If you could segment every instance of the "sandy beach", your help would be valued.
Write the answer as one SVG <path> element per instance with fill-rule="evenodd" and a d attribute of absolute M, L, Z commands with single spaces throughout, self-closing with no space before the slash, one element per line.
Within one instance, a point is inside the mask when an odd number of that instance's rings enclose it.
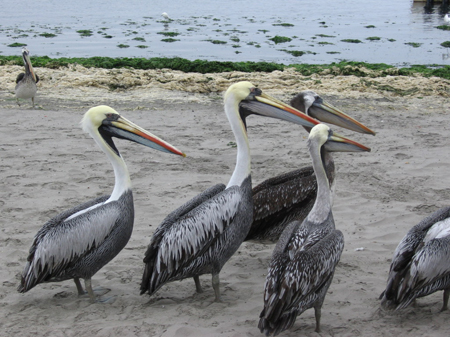
<path fill-rule="evenodd" d="M 23 67 L 0 66 L 0 113 L 1 117 L 0 170 L 0 288 L 0 336 L 262 336 L 257 327 L 263 300 L 263 284 L 274 245 L 244 243 L 220 272 L 223 303 L 215 303 L 210 274 L 200 277 L 205 292 L 197 295 L 192 279 L 167 284 L 151 297 L 138 294 L 143 268 L 142 258 L 153 232 L 167 214 L 203 190 L 219 182 L 226 183 L 234 168 L 236 149 L 229 143 L 235 141 L 223 111 L 222 93 L 230 84 L 247 78 L 269 94 L 287 102 L 300 90 L 313 89 L 328 101 L 376 131 L 377 136 L 366 136 L 343 130 L 333 129 L 371 148 L 371 153 L 338 153 L 334 156 L 337 170 L 336 194 L 333 210 L 337 228 L 345 234 L 345 248 L 322 309 L 322 336 L 450 336 L 449 312 L 439 312 L 442 304 L 442 291 L 418 300 L 417 305 L 395 313 L 380 310 L 378 297 L 384 288 L 393 251 L 406 232 L 423 218 L 439 208 L 448 205 L 450 198 L 450 178 L 447 172 L 450 162 L 449 111 L 450 81 L 434 78 L 392 76 L 381 78 L 323 75 L 301 76 L 290 70 L 268 74 L 186 74 L 167 70 L 153 71 L 89 69 L 78 66 L 62 69 L 35 69 L 41 78 L 34 110 L 28 101 L 17 107 L 13 92 L 15 78 Z M 105 156 L 79 125 L 82 116 L 91 106 L 108 104 L 132 121 L 176 146 L 188 155 L 185 159 L 119 140 L 115 142 L 128 166 L 133 184 L 136 216 L 133 235 L 125 249 L 93 277 L 93 284 L 109 288 L 116 299 L 113 304 L 90 304 L 88 298 L 78 298 L 73 281 L 42 284 L 24 294 L 19 294 L 16 289 L 34 235 L 48 219 L 73 206 L 112 191 L 113 171 Z M 306 132 L 297 126 L 275 120 L 251 117 L 247 120 L 252 156 L 252 176 L 254 186 L 267 178 L 310 164 L 306 146 Z M 313 310 L 308 310 L 298 318 L 293 327 L 279 336 L 316 336 Z M 398 88 L 402 94 L 386 90 L 386 86 Z"/>

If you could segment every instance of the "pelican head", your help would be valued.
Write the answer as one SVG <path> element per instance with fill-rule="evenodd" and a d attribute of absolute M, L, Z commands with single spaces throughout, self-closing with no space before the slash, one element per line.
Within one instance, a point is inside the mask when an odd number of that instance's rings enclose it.
<path fill-rule="evenodd" d="M 330 123 L 356 132 L 375 135 L 375 132 L 346 114 L 337 108 L 326 102 L 316 93 L 313 91 L 307 90 L 299 93 L 291 100 L 290 104 L 297 109 L 314 118 L 326 123 Z"/>
<path fill-rule="evenodd" d="M 241 81 L 230 86 L 225 95 L 225 103 L 232 96 L 234 97 L 235 111 L 239 111 L 240 118 L 245 122 L 246 117 L 253 114 L 258 115 L 285 120 L 293 123 L 302 125 L 311 128 L 319 122 L 303 113 L 280 101 L 264 93 L 250 82 L 246 81 Z"/>
<path fill-rule="evenodd" d="M 185 157 L 186 155 L 175 147 L 133 123 L 122 116 L 116 111 L 108 106 L 102 105 L 90 109 L 85 114 L 81 122 L 83 129 L 91 135 L 102 148 L 101 139 L 103 139 L 109 149 L 113 151 L 118 156 L 120 156 L 119 152 L 112 140 L 112 137 L 129 140 L 155 149 L 164 152 L 176 154 Z"/>
<path fill-rule="evenodd" d="M 319 147 L 323 147 L 329 152 L 364 152 L 362 151 L 370 152 L 370 148 L 356 142 L 347 138 L 341 136 L 333 132 L 331 128 L 325 124 L 319 124 L 311 129 L 308 141 L 309 143 L 313 140 L 317 143 Z"/>

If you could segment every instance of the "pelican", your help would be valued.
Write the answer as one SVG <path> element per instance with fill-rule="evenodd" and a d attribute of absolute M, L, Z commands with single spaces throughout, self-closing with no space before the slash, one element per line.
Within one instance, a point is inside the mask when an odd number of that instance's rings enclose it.
<path fill-rule="evenodd" d="M 236 140 L 237 148 L 237 159 L 234 171 L 227 185 L 219 184 L 208 189 L 167 216 L 155 231 L 144 257 L 145 266 L 141 286 L 141 294 L 147 293 L 151 295 L 167 282 L 193 277 L 196 285 L 197 293 L 202 291 L 199 280 L 199 275 L 212 273 L 212 284 L 216 301 L 220 301 L 219 274 L 223 266 L 239 247 L 248 233 L 253 217 L 253 205 L 251 187 L 251 162 L 249 144 L 246 129 L 246 116 L 253 113 L 268 117 L 274 117 L 313 128 L 317 121 L 281 102 L 265 94 L 248 81 L 232 84 L 226 92 L 224 98 L 224 108 Z M 240 101 L 255 101 L 261 104 L 258 112 L 239 113 L 239 105 Z"/>
<path fill-rule="evenodd" d="M 90 109 L 84 116 L 81 123 L 84 131 L 88 132 L 109 159 L 114 169 L 115 183 L 112 194 L 94 199 L 64 212 L 49 220 L 38 232 L 34 238 L 21 279 L 18 291 L 23 293 L 28 291 L 40 283 L 47 282 L 55 282 L 73 279 L 76 285 L 79 295 L 83 295 L 84 291 L 79 279 L 84 279 L 86 289 L 92 302 L 96 302 L 96 296 L 92 290 L 91 279 L 94 274 L 110 261 L 125 247 L 132 233 L 134 218 L 134 209 L 130 178 L 126 165 L 114 143 L 112 137 L 125 139 L 165 152 L 186 156 L 176 148 L 126 119 L 109 106 L 100 106 Z"/>
<path fill-rule="evenodd" d="M 313 168 L 308 166 L 266 180 L 253 188 L 254 210 L 254 220 L 245 241 L 252 241 L 268 243 L 276 243 L 285 227 L 293 220 L 303 221 L 312 208 L 316 197 L 317 186 Z M 358 132 L 368 134 L 376 134 L 373 131 L 325 101 L 315 92 L 309 90 L 301 92 L 291 100 L 290 105 L 312 117 L 324 122 L 330 123 Z M 334 188 L 334 178 L 335 174 L 334 161 L 330 153 L 326 152 L 323 159 L 329 183 L 333 191 Z M 256 103 L 251 104 L 244 102 L 239 106 L 243 110 L 257 110 Z M 309 132 L 310 128 L 304 127 Z"/>
<path fill-rule="evenodd" d="M 402 309 L 407 307 L 417 298 L 426 296 L 440 290 L 444 290 L 442 311 L 447 310 L 450 291 L 450 207 L 445 207 L 431 214 L 411 229 L 403 238 L 395 250 L 390 269 L 386 288 L 380 297 L 382 306 L 387 309 Z"/>
<path fill-rule="evenodd" d="M 291 222 L 282 233 L 273 253 L 265 283 L 264 300 L 264 308 L 260 315 L 259 330 L 267 336 L 275 335 L 289 328 L 294 324 L 296 317 L 309 308 L 314 308 L 316 321 L 316 332 L 320 332 L 321 309 L 327 290 L 331 284 L 335 268 L 340 258 L 344 245 L 343 235 L 340 231 L 336 230 L 332 212 L 332 195 L 323 161 L 323 153 L 329 151 L 371 151 L 367 147 L 334 134 L 329 127 L 324 124 L 319 124 L 311 130 L 308 140 L 308 146 L 317 180 L 317 196 L 312 209 L 303 222 L 295 221 Z"/>
<path fill-rule="evenodd" d="M 33 68 L 29 57 L 29 53 L 28 49 L 24 47 L 22 50 L 22 56 L 25 68 L 25 73 L 21 73 L 17 76 L 16 80 L 15 95 L 17 100 L 17 104 L 20 106 L 19 102 L 19 98 L 26 99 L 32 98 L 33 109 L 35 107 L 34 98 L 37 91 L 36 83 L 40 82 L 39 81 L 39 77 L 35 73 Z"/>

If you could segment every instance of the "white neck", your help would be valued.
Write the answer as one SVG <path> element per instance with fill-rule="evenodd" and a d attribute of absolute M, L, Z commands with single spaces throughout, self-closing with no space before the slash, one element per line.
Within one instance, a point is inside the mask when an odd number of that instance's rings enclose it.
<path fill-rule="evenodd" d="M 314 172 L 316 176 L 317 184 L 317 194 L 316 199 L 314 205 L 307 218 L 310 222 L 320 223 L 324 222 L 327 218 L 331 210 L 332 198 L 331 192 L 328 179 L 324 168 L 321 156 L 320 150 L 320 146 L 315 142 L 308 141 L 308 143 L 313 166 Z"/>
<path fill-rule="evenodd" d="M 122 157 L 117 155 L 109 146 L 103 139 L 98 132 L 98 130 L 89 130 L 89 132 L 99 146 L 107 156 L 113 166 L 115 178 L 115 183 L 113 191 L 110 197 L 106 202 L 118 200 L 121 195 L 127 190 L 131 188 L 131 182 L 128 170 L 126 165 Z"/>
<path fill-rule="evenodd" d="M 239 109 L 238 103 L 233 94 L 230 95 L 225 102 L 225 111 L 235 137 L 237 146 L 237 157 L 235 169 L 228 183 L 227 188 L 236 185 L 241 186 L 242 182 L 251 174 L 251 159 L 249 143 L 244 123 L 243 122 L 238 113 Z"/>

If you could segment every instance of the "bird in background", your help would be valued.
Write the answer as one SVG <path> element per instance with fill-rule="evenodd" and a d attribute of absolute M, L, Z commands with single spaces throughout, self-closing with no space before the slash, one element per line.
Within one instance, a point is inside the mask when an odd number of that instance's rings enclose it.
<path fill-rule="evenodd" d="M 125 247 L 132 233 L 134 220 L 134 208 L 130 177 L 127 167 L 112 138 L 125 139 L 164 152 L 184 156 L 186 155 L 168 143 L 133 123 L 108 106 L 97 106 L 89 110 L 84 116 L 81 123 L 82 127 L 95 141 L 108 158 L 114 169 L 115 184 L 111 195 L 103 196 L 89 201 L 66 211 L 49 220 L 36 234 L 32 243 L 18 289 L 20 293 L 27 292 L 38 284 L 46 282 L 56 282 L 73 279 L 76 285 L 79 295 L 85 294 L 79 279 L 84 279 L 87 292 L 92 303 L 96 301 L 96 295 L 92 289 L 91 278 L 104 266 L 108 263 Z M 106 290 L 98 295 L 102 295 L 110 290 Z"/>
<path fill-rule="evenodd" d="M 444 18 L 444 22 L 448 24 L 450 24 L 450 18 L 449 14 L 445 14 Z"/>
<path fill-rule="evenodd" d="M 164 12 L 161 14 L 164 19 L 170 21 L 172 20 L 166 12 Z"/>
<path fill-rule="evenodd" d="M 312 166 L 306 166 L 268 179 L 253 187 L 254 212 L 253 222 L 245 241 L 250 241 L 264 243 L 276 243 L 284 229 L 289 223 L 295 220 L 302 222 L 314 205 L 317 189 L 316 177 Z M 322 122 L 329 123 L 360 133 L 375 135 L 375 132 L 322 99 L 318 94 L 310 90 L 300 91 L 290 102 L 290 105 L 309 116 Z M 323 160 L 331 190 L 334 190 L 335 165 L 330 151 L 326 151 L 323 155 Z M 240 110 L 257 109 L 256 102 L 251 106 L 246 102 L 240 103 Z M 304 127 L 308 133 L 311 128 Z"/>
<path fill-rule="evenodd" d="M 25 73 L 20 73 L 16 79 L 15 94 L 17 101 L 17 103 L 20 107 L 19 98 L 24 99 L 32 99 L 33 109 L 35 106 L 34 98 L 37 91 L 37 87 L 36 85 L 39 81 L 39 77 L 35 73 L 30 60 L 29 53 L 28 49 L 24 47 L 22 50 L 22 58 L 24 63 L 25 69 Z"/>

